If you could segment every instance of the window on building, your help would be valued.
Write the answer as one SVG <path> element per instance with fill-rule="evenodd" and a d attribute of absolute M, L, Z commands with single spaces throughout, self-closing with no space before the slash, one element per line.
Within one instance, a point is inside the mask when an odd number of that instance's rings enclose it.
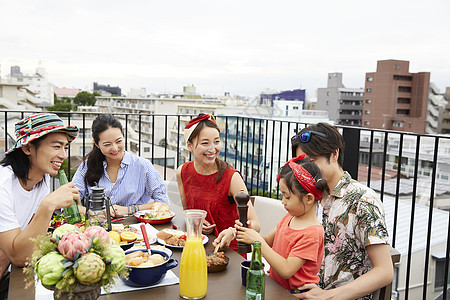
<path fill-rule="evenodd" d="M 144 147 L 144 152 L 150 152 L 150 147 Z"/>
<path fill-rule="evenodd" d="M 411 87 L 401 86 L 398 87 L 398 92 L 405 92 L 410 93 L 411 91 Z"/>
<path fill-rule="evenodd" d="M 412 76 L 407 76 L 395 75 L 393 76 L 394 80 L 407 81 L 412 81 Z"/>
<path fill-rule="evenodd" d="M 371 103 L 371 99 L 367 99 L 365 100 L 366 104 L 370 104 Z"/>
<path fill-rule="evenodd" d="M 330 96 L 330 93 L 331 92 L 327 91 L 327 96 Z"/>
<path fill-rule="evenodd" d="M 367 81 L 370 82 L 374 81 L 373 80 L 373 77 L 367 77 Z"/>
<path fill-rule="evenodd" d="M 409 104 L 410 102 L 410 98 L 403 98 L 399 97 L 401 98 L 397 98 L 397 103 L 402 104 Z"/>
<path fill-rule="evenodd" d="M 435 261 L 435 278 L 434 282 L 435 282 L 434 288 L 437 289 L 442 289 L 444 285 L 445 266 L 446 264 L 446 256 L 444 252 L 439 252 L 441 253 L 433 254 L 432 257 Z M 450 277 L 448 279 L 447 286 L 448 288 L 450 281 Z M 449 266 L 449 271 L 450 269 L 450 264 Z"/>
<path fill-rule="evenodd" d="M 410 110 L 408 109 L 397 109 L 396 112 L 397 115 L 402 115 L 409 116 L 410 114 Z"/>
<path fill-rule="evenodd" d="M 367 88 L 366 91 L 367 93 L 371 93 L 372 89 L 371 88 Z"/>
<path fill-rule="evenodd" d="M 365 110 L 365 114 L 369 115 L 370 114 L 370 110 Z"/>
<path fill-rule="evenodd" d="M 392 121 L 392 127 L 404 127 L 404 122 L 402 121 Z"/>
<path fill-rule="evenodd" d="M 366 126 L 370 125 L 370 121 L 364 121 L 364 125 L 368 125 Z"/>
<path fill-rule="evenodd" d="M 297 106 L 293 106 L 293 110 L 298 110 L 300 108 Z"/>

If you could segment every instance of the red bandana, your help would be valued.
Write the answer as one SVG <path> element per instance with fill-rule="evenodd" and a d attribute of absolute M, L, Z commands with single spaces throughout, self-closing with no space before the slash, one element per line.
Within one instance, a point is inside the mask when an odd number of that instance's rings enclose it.
<path fill-rule="evenodd" d="M 202 121 L 206 120 L 210 120 L 217 124 L 214 117 L 211 114 L 207 113 L 208 114 L 203 114 L 189 121 L 189 123 L 185 126 L 184 135 L 186 142 L 189 140 L 190 136 L 195 129 L 198 124 Z"/>
<path fill-rule="evenodd" d="M 296 163 L 296 161 L 303 160 L 306 155 L 303 153 L 297 157 L 293 158 L 284 164 L 289 166 L 293 171 L 297 180 L 304 189 L 308 192 L 314 195 L 315 200 L 319 201 L 321 198 L 321 191 L 316 189 L 316 181 L 308 171 L 300 165 Z M 280 173 L 277 178 L 278 182 L 280 179 Z"/>

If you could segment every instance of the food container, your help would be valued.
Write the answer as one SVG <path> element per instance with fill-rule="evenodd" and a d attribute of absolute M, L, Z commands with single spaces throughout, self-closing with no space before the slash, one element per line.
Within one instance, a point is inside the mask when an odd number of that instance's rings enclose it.
<path fill-rule="evenodd" d="M 225 259 L 226 263 L 224 264 L 217 265 L 213 265 L 207 266 L 208 273 L 214 273 L 223 271 L 227 268 L 229 261 L 229 257 L 225 256 Z M 206 255 L 208 256 L 211 255 L 214 255 L 214 253 L 210 253 Z"/>
<path fill-rule="evenodd" d="M 121 247 L 123 251 L 125 251 L 133 247 L 135 243 L 135 241 L 131 241 L 133 242 L 130 242 L 126 244 L 120 244 L 120 248 Z"/>
<path fill-rule="evenodd" d="M 121 277 L 125 284 L 130 286 L 137 287 L 148 286 L 156 284 L 160 282 L 165 276 L 167 271 L 179 265 L 177 259 L 170 258 L 168 254 L 162 251 L 156 250 L 151 250 L 152 254 L 159 254 L 163 256 L 166 260 L 162 263 L 154 266 L 145 267 L 131 266 L 126 266 L 130 271 L 127 279 L 123 277 Z M 141 250 L 129 250 L 124 253 L 127 254 Z"/>

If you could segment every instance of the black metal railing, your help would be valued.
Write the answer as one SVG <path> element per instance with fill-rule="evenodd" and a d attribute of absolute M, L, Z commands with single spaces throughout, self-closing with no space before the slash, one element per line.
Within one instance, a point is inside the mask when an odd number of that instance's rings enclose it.
<path fill-rule="evenodd" d="M 443 245 L 445 261 L 443 279 L 443 288 L 432 287 L 428 282 L 436 280 L 436 276 L 431 273 L 435 269 L 430 262 L 432 246 L 433 218 L 435 214 L 435 194 L 437 187 L 437 177 L 441 185 L 446 175 L 439 175 L 441 171 L 438 165 L 443 164 L 450 171 L 450 160 L 446 161 L 450 153 L 450 136 L 436 135 L 427 135 L 405 132 L 342 126 L 337 126 L 342 133 L 346 144 L 344 155 L 344 169 L 361 182 L 365 182 L 369 187 L 375 184 L 383 202 L 388 195 L 394 199 L 391 239 L 391 243 L 394 248 L 404 236 L 399 236 L 398 222 L 400 217 L 399 204 L 404 196 L 401 192 L 401 178 L 410 176 L 410 171 L 401 172 L 403 167 L 412 169 L 412 192 L 410 196 L 411 207 L 406 257 L 406 262 L 402 262 L 404 271 L 404 286 L 399 293 L 402 299 L 408 299 L 412 290 L 411 281 L 413 251 L 415 247 L 425 249 L 424 254 L 417 258 L 423 260 L 424 276 L 420 286 L 422 299 L 429 298 L 430 293 L 446 289 L 449 277 L 450 213 L 446 228 L 447 238 Z M 280 196 L 278 185 L 275 179 L 277 171 L 291 156 L 290 147 L 290 137 L 307 124 L 282 120 L 236 116 L 216 116 L 220 128 L 223 141 L 222 158 L 240 171 L 251 194 L 277 198 Z M 113 113 L 123 121 L 126 144 L 132 148 L 127 150 L 143 156 L 142 148 L 148 148 L 148 158 L 155 164 L 160 164 L 163 168 L 162 178 L 167 181 L 169 171 L 173 173 L 183 163 L 193 158 L 185 149 L 184 139 L 179 139 L 182 134 L 182 125 L 195 116 L 191 115 L 169 115 Z M 419 173 L 422 167 L 419 161 L 426 162 L 426 167 L 431 169 L 429 189 L 428 214 L 426 241 L 419 246 L 414 245 L 416 199 L 417 201 Z M 85 150 L 93 139 L 89 135 L 88 121 L 96 117 L 98 113 L 65 113 L 63 120 L 70 124 L 79 126 L 81 130 L 78 140 L 82 139 L 79 155 L 83 157 L 87 154 Z M 4 129 L 3 138 L 5 152 L 13 143 L 13 123 L 30 112 L 0 110 L 0 124 Z M 386 191 L 386 184 L 395 180 L 395 189 Z M 394 179 L 387 180 L 387 172 L 394 174 Z M 70 155 L 68 156 L 69 169 L 73 167 Z M 174 159 L 173 165 L 168 163 L 170 156 Z M 427 153 L 423 153 L 423 148 L 428 148 Z M 408 161 L 408 165 L 402 165 L 404 161 Z M 367 174 L 363 173 L 359 170 L 367 170 Z M 440 151 L 441 144 L 446 148 Z M 446 186 L 450 186 L 449 177 Z M 446 299 L 445 292 L 442 299 Z M 75 152 L 69 149 L 70 154 Z"/>

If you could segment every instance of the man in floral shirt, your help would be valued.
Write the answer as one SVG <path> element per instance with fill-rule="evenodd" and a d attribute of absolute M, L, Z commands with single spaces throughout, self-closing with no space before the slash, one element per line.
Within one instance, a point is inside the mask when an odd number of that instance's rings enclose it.
<path fill-rule="evenodd" d="M 393 277 L 393 268 L 391 260 L 387 228 L 385 222 L 383 205 L 374 191 L 352 179 L 350 175 L 342 169 L 343 153 L 345 146 L 343 138 L 334 126 L 324 123 L 319 123 L 303 129 L 291 139 L 293 156 L 297 156 L 304 153 L 319 166 L 330 188 L 331 195 L 321 201 L 323 208 L 322 222 L 325 230 L 324 249 L 324 257 L 319 275 L 320 279 L 319 287 L 313 284 L 306 284 L 298 289 L 309 289 L 309 291 L 295 296 L 301 299 L 371 299 L 374 291 L 390 283 Z"/>

